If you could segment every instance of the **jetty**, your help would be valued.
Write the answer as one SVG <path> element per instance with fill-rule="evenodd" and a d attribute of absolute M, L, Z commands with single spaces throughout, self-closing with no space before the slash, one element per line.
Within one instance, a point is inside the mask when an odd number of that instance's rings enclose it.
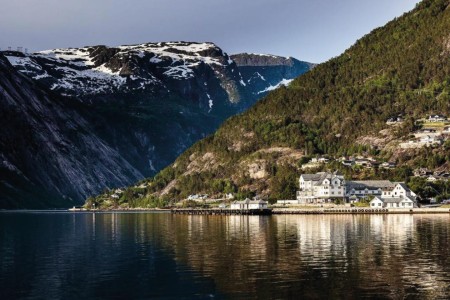
<path fill-rule="evenodd" d="M 193 209 L 172 209 L 171 212 L 173 214 L 196 215 L 272 215 L 273 210 L 271 209 L 215 209 L 197 209 L 191 208 Z"/>
<path fill-rule="evenodd" d="M 344 207 L 340 208 L 316 208 L 318 209 L 310 208 L 273 208 L 272 214 L 333 214 L 450 214 L 450 209 L 446 208 L 417 208 L 407 209 L 371 208 L 347 208 Z"/>

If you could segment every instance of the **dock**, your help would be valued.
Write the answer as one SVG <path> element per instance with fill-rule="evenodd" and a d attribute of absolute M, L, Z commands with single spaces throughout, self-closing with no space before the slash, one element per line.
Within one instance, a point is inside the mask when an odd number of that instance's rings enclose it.
<path fill-rule="evenodd" d="M 272 214 L 384 214 L 393 213 L 386 208 L 375 209 L 369 208 L 335 208 L 313 209 L 298 209 L 292 208 L 294 209 L 285 208 L 287 209 L 274 209 Z"/>
<path fill-rule="evenodd" d="M 275 208 L 272 213 L 280 215 L 281 214 L 450 214 L 450 209 L 446 208 L 423 208 L 401 209 L 393 208 L 395 209 L 381 208 L 356 208 L 328 208 L 312 209 L 304 208 L 306 209 L 292 208 Z"/>
<path fill-rule="evenodd" d="M 272 209 L 172 209 L 171 212 L 172 214 L 195 215 L 272 215 Z"/>

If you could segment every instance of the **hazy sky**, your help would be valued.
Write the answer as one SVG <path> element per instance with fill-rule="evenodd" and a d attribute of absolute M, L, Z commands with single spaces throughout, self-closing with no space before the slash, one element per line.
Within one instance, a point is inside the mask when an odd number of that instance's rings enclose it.
<path fill-rule="evenodd" d="M 103 44 L 113 46 L 124 44 L 164 41 L 212 41 L 229 53 L 249 52 L 258 53 L 267 53 L 294 57 L 311 62 L 322 62 L 341 53 L 366 33 L 413 8 L 418 1 L 413 0 L 211 0 L 0 0 L 2 15 L 0 19 L 0 48 L 23 46 L 33 51 L 53 48 L 74 47 Z"/>

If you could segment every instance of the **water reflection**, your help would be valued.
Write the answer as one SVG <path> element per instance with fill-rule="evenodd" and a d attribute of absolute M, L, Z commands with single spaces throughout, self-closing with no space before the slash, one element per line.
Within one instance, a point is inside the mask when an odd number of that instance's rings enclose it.
<path fill-rule="evenodd" d="M 450 224 L 448 215 L 312 215 L 306 216 L 280 215 L 269 217 L 247 216 L 185 216 L 165 214 L 13 214 L 1 213 L 0 218 L 0 299 L 30 298 L 59 298 L 68 299 L 91 298 L 151 298 L 158 297 L 181 298 L 286 298 L 321 299 L 325 298 L 430 299 L 447 299 L 450 292 L 450 262 L 449 258 Z"/>
<path fill-rule="evenodd" d="M 356 298 L 365 297 L 388 298 L 446 298 L 449 293 L 449 275 L 448 244 L 450 229 L 448 216 L 393 215 L 353 216 L 344 215 L 326 216 L 322 215 L 300 216 L 285 215 L 270 217 L 252 217 L 234 216 L 228 217 L 178 216 L 170 228 L 171 233 L 165 241 L 166 248 L 175 248 L 175 258 L 179 263 L 187 264 L 204 275 L 213 278 L 220 289 L 232 295 L 282 298 L 298 295 L 307 298 Z M 189 235 L 182 234 L 185 221 L 189 224 Z"/>

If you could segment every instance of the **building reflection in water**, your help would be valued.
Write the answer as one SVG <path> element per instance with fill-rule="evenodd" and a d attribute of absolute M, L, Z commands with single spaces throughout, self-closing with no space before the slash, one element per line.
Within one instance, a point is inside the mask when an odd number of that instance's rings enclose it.
<path fill-rule="evenodd" d="M 448 281 L 449 261 L 441 265 L 443 246 L 447 246 L 449 235 L 448 216 L 388 215 L 279 215 L 270 217 L 244 216 L 178 216 L 170 220 L 175 223 L 168 227 L 172 232 L 166 236 L 176 240 L 166 240 L 166 247 L 175 247 L 175 259 L 180 263 L 188 265 L 205 276 L 213 278 L 218 287 L 226 291 L 257 294 L 264 293 L 280 293 L 286 297 L 284 288 L 289 288 L 291 292 L 307 293 L 310 297 L 329 296 L 316 287 L 321 284 L 328 285 L 330 279 L 336 280 L 335 292 L 357 297 L 382 295 L 393 298 L 422 295 L 428 298 L 448 292 Z M 444 232 L 444 238 L 437 239 L 429 238 L 437 228 L 441 237 Z M 434 256 L 428 254 L 433 249 L 439 252 Z M 433 285 L 437 286 L 437 292 L 429 289 Z"/>

